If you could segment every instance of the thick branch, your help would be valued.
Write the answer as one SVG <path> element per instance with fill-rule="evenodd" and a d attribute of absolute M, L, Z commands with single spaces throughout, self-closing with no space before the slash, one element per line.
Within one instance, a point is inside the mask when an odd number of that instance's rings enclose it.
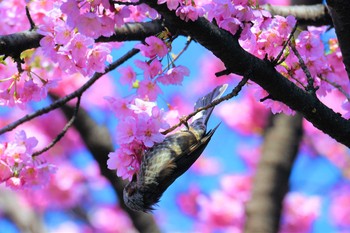
<path fill-rule="evenodd" d="M 153 20 L 155 21 L 140 23 L 128 23 L 123 26 L 119 28 L 115 28 L 115 33 L 110 37 L 101 37 L 95 40 L 97 42 L 101 42 L 124 41 L 131 41 L 136 40 L 141 41 L 150 36 L 160 32 L 164 29 L 160 20 Z M 35 31 L 25 31 L 12 34 L 0 36 L 0 55 L 4 55 L 9 56 L 15 58 L 19 57 L 19 54 L 27 49 L 36 48 L 40 46 L 40 40 L 44 37 Z"/>
<path fill-rule="evenodd" d="M 340 49 L 342 53 L 343 59 L 343 61 L 345 65 L 348 76 L 349 79 L 350 77 L 350 42 L 349 44 L 350 38 L 350 2 L 347 0 L 327 0 L 328 8 L 331 15 L 339 43 Z"/>
<path fill-rule="evenodd" d="M 282 207 L 283 199 L 289 188 L 289 177 L 298 149 L 302 134 L 302 118 L 300 114 L 293 116 L 280 115 L 272 116 L 272 122 L 265 132 L 265 138 L 262 150 L 262 154 L 254 179 L 252 194 L 252 199 L 246 204 L 246 212 L 247 216 L 245 226 L 245 233 L 277 233 L 278 231 Z"/>
<path fill-rule="evenodd" d="M 270 12 L 271 14 L 284 16 L 293 15 L 298 21 L 298 25 L 315 26 L 332 25 L 332 20 L 329 14 L 326 6 L 322 4 L 308 5 L 283 6 L 271 5 L 272 4 L 262 5 L 262 8 Z"/>
<path fill-rule="evenodd" d="M 112 36 L 108 37 L 101 37 L 96 40 L 96 42 L 101 42 L 122 41 L 141 41 L 145 39 L 145 38 L 156 34 L 161 32 L 164 28 L 161 21 L 159 20 L 154 20 L 154 21 L 139 23 L 127 23 L 123 26 L 115 29 L 115 33 Z"/>
<path fill-rule="evenodd" d="M 35 31 L 22 31 L 24 32 L 20 32 L 12 34 L 1 36 L 0 37 L 0 55 L 4 55 L 9 56 L 15 58 L 19 57 L 20 53 L 28 49 L 35 48 L 36 48 L 40 46 L 39 42 L 43 36 L 39 34 Z"/>
<path fill-rule="evenodd" d="M 243 75 L 248 72 L 250 73 L 249 78 L 263 88 L 276 100 L 284 103 L 294 110 L 299 112 L 316 127 L 346 146 L 350 147 L 350 122 L 346 120 L 322 103 L 314 96 L 306 92 L 298 87 L 293 83 L 276 71 L 269 61 L 259 59 L 251 54 L 242 49 L 238 42 L 238 38 L 219 28 L 205 19 L 201 18 L 194 22 L 185 22 L 179 19 L 174 13 L 169 11 L 164 4 L 159 6 L 155 0 L 149 0 L 145 2 L 158 11 L 165 19 L 165 25 L 173 32 L 180 31 L 190 36 L 199 43 L 209 50 L 225 64 L 226 68 L 236 74 Z"/>

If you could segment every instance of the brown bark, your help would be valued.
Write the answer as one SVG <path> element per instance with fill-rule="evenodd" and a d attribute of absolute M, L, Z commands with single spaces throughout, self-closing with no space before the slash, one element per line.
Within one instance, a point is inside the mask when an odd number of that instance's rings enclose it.
<path fill-rule="evenodd" d="M 343 59 L 343 61 L 345 65 L 348 76 L 349 79 L 350 77 L 350 42 L 349 44 L 350 38 L 350 1 L 346 0 L 327 0 L 328 8 L 333 21 L 333 22 L 339 43 L 340 49 L 342 53 Z"/>
<path fill-rule="evenodd" d="M 160 20 L 153 20 L 155 21 L 136 23 L 127 23 L 123 26 L 115 29 L 115 33 L 109 37 L 104 37 L 102 36 L 96 39 L 96 42 L 102 42 L 125 41 L 131 41 L 136 40 L 141 41 L 150 36 L 160 32 L 164 29 Z M 40 40 L 44 37 L 35 31 L 28 31 L 30 30 L 6 35 L 0 35 L 0 55 L 4 55 L 9 56 L 15 58 L 19 57 L 20 53 L 28 49 L 37 48 L 40 46 Z"/>
<path fill-rule="evenodd" d="M 299 145 L 302 135 L 302 118 L 300 114 L 293 116 L 288 116 L 281 114 L 271 117 L 271 124 L 266 128 L 261 158 L 254 178 L 253 185 L 252 196 L 246 207 L 246 214 L 245 233 L 274 233 L 278 232 L 279 225 L 282 207 L 283 198 L 288 191 L 288 182 L 293 163 L 297 154 Z"/>
<path fill-rule="evenodd" d="M 280 15 L 286 17 L 290 15 L 294 16 L 297 20 L 299 25 L 308 26 L 317 26 L 332 25 L 332 20 L 329 14 L 328 10 L 326 6 L 322 4 L 307 5 L 285 6 L 280 6 L 268 4 L 262 6 L 262 8 L 268 11 L 273 15 Z"/>

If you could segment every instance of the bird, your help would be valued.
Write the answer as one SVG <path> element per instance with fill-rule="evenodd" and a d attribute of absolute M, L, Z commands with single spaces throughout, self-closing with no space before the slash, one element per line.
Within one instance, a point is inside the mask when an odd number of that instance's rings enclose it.
<path fill-rule="evenodd" d="M 194 116 L 191 124 L 177 132 L 166 136 L 162 142 L 154 144 L 153 146 L 144 152 L 138 172 L 134 174 L 131 181 L 124 187 L 123 194 L 124 203 L 130 209 L 135 211 L 150 212 L 154 210 L 154 206 L 158 203 L 161 197 L 168 187 L 179 177 L 190 168 L 193 163 L 198 159 L 208 144 L 220 123 L 215 127 L 207 132 L 207 123 L 215 106 L 200 111 Z M 228 84 L 224 84 L 217 87 L 208 94 L 197 100 L 194 106 L 194 110 L 207 106 L 214 101 L 222 96 L 227 88 Z"/>

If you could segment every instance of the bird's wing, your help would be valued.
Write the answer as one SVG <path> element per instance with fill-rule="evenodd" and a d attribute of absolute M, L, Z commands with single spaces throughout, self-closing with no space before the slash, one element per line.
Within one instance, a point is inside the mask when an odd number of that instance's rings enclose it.
<path fill-rule="evenodd" d="M 183 151 L 181 155 L 174 157 L 172 161 L 171 161 L 174 168 L 169 174 L 164 172 L 165 173 L 160 173 L 158 180 L 159 180 L 158 189 L 162 190 L 164 192 L 174 181 L 191 167 L 193 163 L 197 160 L 204 150 L 208 144 L 215 131 L 219 125 L 217 125 L 214 129 L 210 130 L 203 138 L 196 143 L 191 146 L 189 146 L 187 150 Z"/>

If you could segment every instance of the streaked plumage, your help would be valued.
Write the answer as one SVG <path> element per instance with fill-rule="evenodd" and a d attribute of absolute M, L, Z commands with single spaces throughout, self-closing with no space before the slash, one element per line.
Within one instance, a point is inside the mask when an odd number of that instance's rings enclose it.
<path fill-rule="evenodd" d="M 142 159 L 140 169 L 137 174 L 133 177 L 132 181 L 128 183 L 124 189 L 124 202 L 130 209 L 147 212 L 153 209 L 153 205 L 157 203 L 165 190 L 195 162 L 204 150 L 218 126 L 206 133 L 207 122 L 214 107 L 202 111 L 195 115 L 192 122 L 189 127 L 166 137 L 163 142 L 155 144 L 153 147 L 146 151 Z M 197 101 L 194 108 L 197 109 L 206 106 L 216 99 L 221 97 L 227 87 L 226 84 L 216 88 L 211 92 Z"/>

